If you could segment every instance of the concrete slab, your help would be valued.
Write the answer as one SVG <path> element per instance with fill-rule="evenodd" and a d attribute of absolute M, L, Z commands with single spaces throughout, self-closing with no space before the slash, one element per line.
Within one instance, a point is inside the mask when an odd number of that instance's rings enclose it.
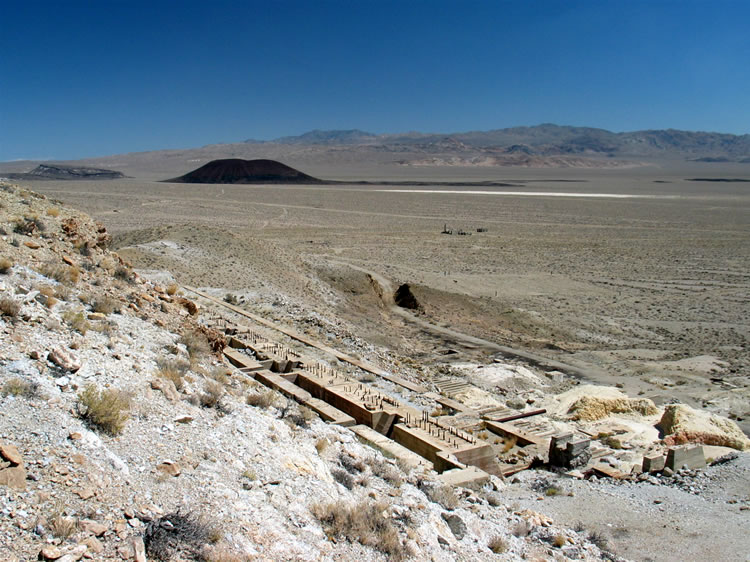
<path fill-rule="evenodd" d="M 323 420 L 332 424 L 348 427 L 356 425 L 356 420 L 352 417 L 319 399 L 310 397 L 310 399 L 304 402 L 304 405 L 317 413 Z"/>
<path fill-rule="evenodd" d="M 384 454 L 400 460 L 413 468 L 419 468 L 425 471 L 433 470 L 432 463 L 405 447 L 388 438 L 369 427 L 364 425 L 355 425 L 350 428 L 357 436 L 363 442 L 379 450 Z"/>
<path fill-rule="evenodd" d="M 490 480 L 490 475 L 477 467 L 471 466 L 461 469 L 455 469 L 446 471 L 439 475 L 437 479 L 448 485 L 457 486 L 474 489 L 478 489 L 483 485 Z"/>

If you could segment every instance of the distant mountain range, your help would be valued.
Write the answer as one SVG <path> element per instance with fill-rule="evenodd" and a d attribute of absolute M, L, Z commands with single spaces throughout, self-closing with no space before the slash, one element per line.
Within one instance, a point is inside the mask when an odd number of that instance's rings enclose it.
<path fill-rule="evenodd" d="M 383 150 L 392 152 L 409 151 L 436 153 L 484 153 L 489 155 L 520 154 L 531 156 L 553 156 L 568 155 L 614 157 L 619 158 L 680 157 L 693 160 L 711 162 L 750 162 L 750 134 L 738 135 L 708 132 L 697 132 L 668 129 L 616 133 L 604 129 L 543 124 L 537 126 L 443 134 L 433 134 L 414 132 L 399 134 L 375 134 L 359 130 L 314 130 L 298 136 L 288 136 L 269 141 L 248 140 L 247 143 L 270 143 L 286 145 L 330 145 L 379 147 Z"/>

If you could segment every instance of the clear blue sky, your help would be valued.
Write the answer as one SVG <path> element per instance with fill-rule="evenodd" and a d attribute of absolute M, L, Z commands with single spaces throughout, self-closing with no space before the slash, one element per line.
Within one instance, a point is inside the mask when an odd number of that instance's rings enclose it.
<path fill-rule="evenodd" d="M 369 0 L 311 1 L 223 1 L 5 0 L 0 3 L 0 161 L 23 158 L 73 158 L 293 135 L 313 129 L 358 128 L 377 133 L 410 131 L 449 132 L 490 129 L 547 122 L 600 127 L 616 131 L 663 128 L 750 133 L 750 1 L 700 1 L 469 1 Z"/>

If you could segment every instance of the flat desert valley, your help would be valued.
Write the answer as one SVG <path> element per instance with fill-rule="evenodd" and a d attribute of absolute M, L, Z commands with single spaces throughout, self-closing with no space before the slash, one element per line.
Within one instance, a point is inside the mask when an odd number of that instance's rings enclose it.
<path fill-rule="evenodd" d="M 316 314 L 344 325 L 361 340 L 428 366 L 453 361 L 481 361 L 498 351 L 483 341 L 531 354 L 534 359 L 556 361 L 584 379 L 623 388 L 628 395 L 649 397 L 660 403 L 676 400 L 734 418 L 747 432 L 750 427 L 749 335 L 750 261 L 750 189 L 745 182 L 691 181 L 695 178 L 750 179 L 747 166 L 683 163 L 613 170 L 431 167 L 409 167 L 384 164 L 291 162 L 300 169 L 328 179 L 389 181 L 389 185 L 210 185 L 159 183 L 156 179 L 188 171 L 195 163 L 171 161 L 166 169 L 126 170 L 134 178 L 104 182 L 34 182 L 33 189 L 88 212 L 114 233 L 116 250 L 140 270 L 168 270 L 183 284 L 237 294 L 250 308 L 302 326 L 334 342 L 346 338 L 314 323 Z M 378 293 L 408 284 L 419 305 L 415 320 L 394 313 Z M 444 181 L 506 181 L 507 187 L 452 187 Z M 422 185 L 392 185 L 400 180 L 420 181 Z"/>

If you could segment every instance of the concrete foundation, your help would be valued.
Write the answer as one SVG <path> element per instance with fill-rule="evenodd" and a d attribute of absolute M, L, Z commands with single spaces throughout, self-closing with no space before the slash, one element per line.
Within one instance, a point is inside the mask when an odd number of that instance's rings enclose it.
<path fill-rule="evenodd" d="M 679 447 L 669 448 L 666 459 L 666 466 L 674 471 L 684 468 L 693 469 L 706 468 L 706 462 L 703 447 L 699 445 L 687 445 Z"/>

